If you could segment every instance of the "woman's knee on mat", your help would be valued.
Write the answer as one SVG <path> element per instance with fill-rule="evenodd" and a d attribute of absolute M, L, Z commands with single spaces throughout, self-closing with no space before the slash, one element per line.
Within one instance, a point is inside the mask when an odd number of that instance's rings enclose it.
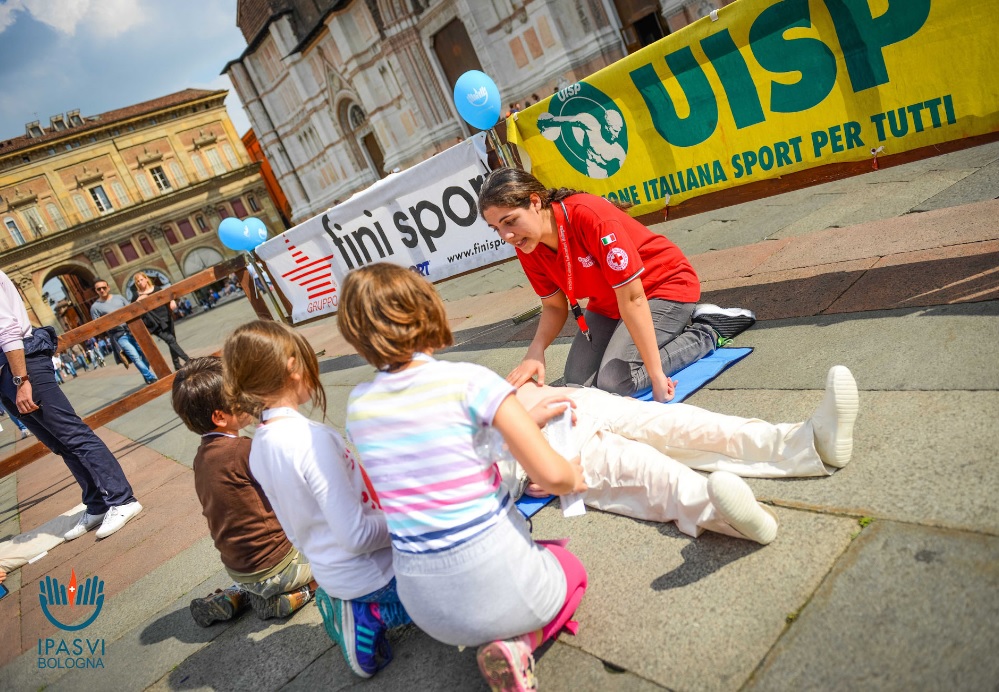
<path fill-rule="evenodd" d="M 594 386 L 603 391 L 622 396 L 629 396 L 639 390 L 633 370 L 635 364 L 621 359 L 609 359 L 600 369 L 596 376 Z"/>

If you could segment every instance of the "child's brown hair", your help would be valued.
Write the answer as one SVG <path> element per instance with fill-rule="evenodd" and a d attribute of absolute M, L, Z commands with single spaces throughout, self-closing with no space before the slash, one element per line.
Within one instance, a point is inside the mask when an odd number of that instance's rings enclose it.
<path fill-rule="evenodd" d="M 236 411 L 250 414 L 259 418 L 266 399 L 287 388 L 292 372 L 301 373 L 303 382 L 311 393 L 312 402 L 326 415 L 326 396 L 319 379 L 318 361 L 308 341 L 291 327 L 277 321 L 257 320 L 238 327 L 226 340 L 222 352 L 226 396 Z M 294 358 L 293 370 L 289 371 L 289 358 Z"/>
<path fill-rule="evenodd" d="M 225 398 L 222 360 L 217 356 L 208 356 L 193 359 L 177 372 L 172 387 L 172 403 L 174 410 L 188 428 L 195 433 L 203 435 L 215 429 L 216 425 L 212 419 L 216 410 L 231 414 L 231 407 Z"/>
<path fill-rule="evenodd" d="M 340 332 L 350 345 L 371 364 L 379 369 L 392 370 L 407 365 L 414 353 L 451 346 L 453 339 L 443 302 L 431 284 L 412 270 L 388 263 L 374 263 L 349 272 L 342 283 L 337 318 Z"/>

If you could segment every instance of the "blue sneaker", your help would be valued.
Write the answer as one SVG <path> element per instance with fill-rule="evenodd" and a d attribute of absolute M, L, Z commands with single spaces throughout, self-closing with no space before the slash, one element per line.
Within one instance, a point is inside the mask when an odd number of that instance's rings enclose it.
<path fill-rule="evenodd" d="M 317 600 L 328 633 L 339 646 L 350 669 L 359 677 L 370 678 L 391 660 L 391 653 L 385 638 L 385 626 L 371 613 L 370 604 L 331 598 L 324 593 Z"/>

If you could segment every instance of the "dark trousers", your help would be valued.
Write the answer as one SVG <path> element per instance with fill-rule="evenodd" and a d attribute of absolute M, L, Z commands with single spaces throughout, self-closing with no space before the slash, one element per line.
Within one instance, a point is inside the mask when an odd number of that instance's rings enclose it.
<path fill-rule="evenodd" d="M 181 360 L 183 360 L 185 364 L 190 361 L 190 358 L 176 340 L 175 333 L 171 330 L 165 330 L 154 333 L 165 343 L 166 343 L 170 352 L 175 371 L 182 367 Z"/>
<path fill-rule="evenodd" d="M 121 505 L 135 500 L 132 489 L 118 461 L 100 438 L 78 416 L 56 381 L 50 356 L 39 354 L 25 358 L 35 403 L 39 405 L 39 409 L 29 414 L 19 414 L 23 423 L 51 451 L 61 456 L 82 489 L 82 498 L 89 514 L 98 515 L 106 512 L 109 507 Z M 17 411 L 15 402 L 16 390 L 9 367 L 4 367 L 0 376 L 0 400 L 9 411 Z"/>
<path fill-rule="evenodd" d="M 578 332 L 569 350 L 564 373 L 564 380 L 567 385 L 591 386 L 626 397 L 652 386 L 647 370 L 623 320 L 616 320 L 586 310 L 586 320 L 591 332 L 592 341 L 588 341 Z M 695 305 L 658 299 L 649 299 L 648 303 L 652 317 L 663 371 L 669 376 L 714 351 L 716 347 L 716 335 L 710 327 L 689 321 Z"/>

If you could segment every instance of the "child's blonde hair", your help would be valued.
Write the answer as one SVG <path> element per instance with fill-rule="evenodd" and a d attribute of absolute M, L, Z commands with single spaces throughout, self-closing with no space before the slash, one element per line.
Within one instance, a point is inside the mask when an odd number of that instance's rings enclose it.
<path fill-rule="evenodd" d="M 297 372 L 301 374 L 303 383 L 310 391 L 312 401 L 325 415 L 327 402 L 319 377 L 318 361 L 308 341 L 293 329 L 280 322 L 263 320 L 258 320 L 240 326 L 226 339 L 222 353 L 226 397 L 237 411 L 250 414 L 259 418 L 264 406 L 264 400 L 288 388 L 290 375 Z M 294 358 L 293 370 L 289 371 L 288 358 Z"/>
<path fill-rule="evenodd" d="M 349 272 L 342 283 L 337 318 L 340 332 L 350 345 L 366 360 L 378 369 L 396 369 L 410 362 L 414 353 L 441 348 L 452 345 L 453 339 L 442 300 L 430 283 L 413 271 L 391 263 L 374 263 Z"/>

